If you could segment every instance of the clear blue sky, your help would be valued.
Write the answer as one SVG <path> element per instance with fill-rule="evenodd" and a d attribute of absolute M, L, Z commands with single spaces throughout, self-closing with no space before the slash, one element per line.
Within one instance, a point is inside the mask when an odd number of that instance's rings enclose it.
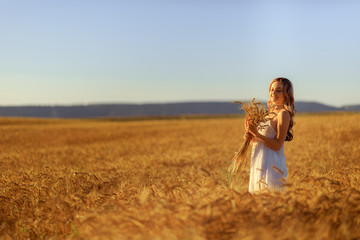
<path fill-rule="evenodd" d="M 56 1 L 0 0 L 0 105 L 34 105 L 109 103 L 140 103 L 219 100 L 224 101 L 255 98 L 262 100 L 267 99 L 268 83 L 277 76 L 288 77 L 294 84 L 295 100 L 314 101 L 336 106 L 360 103 L 360 1 L 323 1 L 291 0 L 286 1 L 228 0 L 131 0 L 125 1 L 117 0 L 66 0 Z"/>

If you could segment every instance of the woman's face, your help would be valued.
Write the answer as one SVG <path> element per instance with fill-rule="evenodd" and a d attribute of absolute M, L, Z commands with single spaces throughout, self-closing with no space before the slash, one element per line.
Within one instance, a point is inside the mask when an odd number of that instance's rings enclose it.
<path fill-rule="evenodd" d="M 284 105 L 285 98 L 284 95 L 284 87 L 283 83 L 279 82 L 275 82 L 271 85 L 269 94 L 270 98 L 270 102 L 274 105 Z"/>

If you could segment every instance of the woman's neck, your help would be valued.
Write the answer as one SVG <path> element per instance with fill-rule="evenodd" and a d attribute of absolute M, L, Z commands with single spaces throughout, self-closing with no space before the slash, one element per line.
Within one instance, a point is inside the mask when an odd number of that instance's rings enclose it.
<path fill-rule="evenodd" d="M 284 106 L 285 105 L 273 105 L 272 108 L 274 112 L 278 112 L 283 109 L 285 109 Z"/>

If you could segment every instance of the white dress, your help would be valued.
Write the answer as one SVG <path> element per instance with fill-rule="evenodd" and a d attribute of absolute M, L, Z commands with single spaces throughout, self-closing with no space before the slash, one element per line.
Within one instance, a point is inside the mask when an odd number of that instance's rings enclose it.
<path fill-rule="evenodd" d="M 252 193 L 268 189 L 269 190 L 276 190 L 280 191 L 283 189 L 283 185 L 286 181 L 287 175 L 287 170 L 284 152 L 284 143 L 279 151 L 275 151 L 271 149 L 264 145 L 264 143 L 260 141 L 257 141 L 253 143 L 251 154 L 250 178 L 249 185 L 249 192 Z M 261 125 L 265 127 L 261 130 L 258 130 L 260 134 L 273 139 L 276 135 L 276 131 L 271 127 L 269 120 L 265 123 Z"/>

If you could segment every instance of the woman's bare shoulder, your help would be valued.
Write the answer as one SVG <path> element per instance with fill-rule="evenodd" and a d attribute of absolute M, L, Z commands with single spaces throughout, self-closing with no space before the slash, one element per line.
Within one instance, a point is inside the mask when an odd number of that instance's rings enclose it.
<path fill-rule="evenodd" d="M 287 110 L 283 109 L 279 111 L 277 116 L 278 118 L 286 121 L 287 120 L 289 121 L 291 116 L 290 115 L 290 114 Z"/>

